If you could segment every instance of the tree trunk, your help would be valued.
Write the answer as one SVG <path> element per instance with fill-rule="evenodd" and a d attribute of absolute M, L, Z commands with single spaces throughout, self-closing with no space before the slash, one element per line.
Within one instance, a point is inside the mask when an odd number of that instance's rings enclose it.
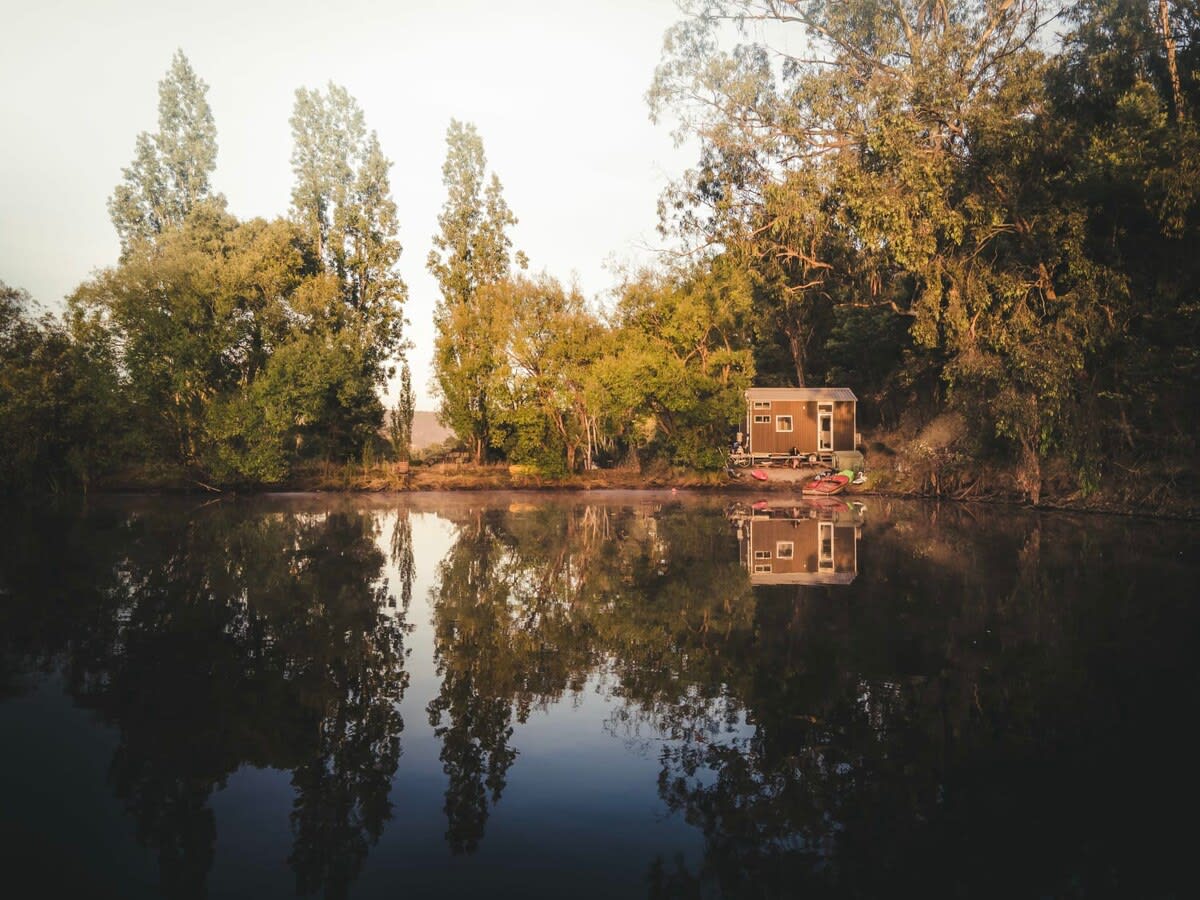
<path fill-rule="evenodd" d="M 800 330 L 797 326 L 785 327 L 789 350 L 793 360 L 798 387 L 806 387 L 805 373 L 806 363 L 806 341 L 800 337 Z"/>
<path fill-rule="evenodd" d="M 1171 86 L 1174 114 L 1176 123 L 1183 121 L 1184 112 L 1180 77 L 1177 65 L 1176 54 L 1176 46 L 1171 27 L 1169 4 L 1168 0 L 1158 0 L 1158 26 L 1161 34 L 1166 55 L 1168 72 Z"/>

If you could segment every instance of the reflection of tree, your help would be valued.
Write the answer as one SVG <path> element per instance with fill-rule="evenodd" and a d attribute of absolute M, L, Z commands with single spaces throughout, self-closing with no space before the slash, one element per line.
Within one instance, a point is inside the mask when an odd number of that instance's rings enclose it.
<path fill-rule="evenodd" d="M 397 567 L 400 577 L 401 587 L 400 608 L 406 614 L 411 605 L 413 581 L 415 576 L 415 562 L 413 546 L 411 517 L 407 508 L 397 512 L 391 538 L 391 560 Z M 395 602 L 394 597 L 389 600 L 393 606 Z"/>
<path fill-rule="evenodd" d="M 660 691 L 678 699 L 667 687 L 686 677 L 702 707 L 719 691 L 719 680 L 710 677 L 721 665 L 719 647 L 735 610 L 744 610 L 749 588 L 733 547 L 710 513 L 702 524 L 678 511 L 659 516 L 640 511 L 548 504 L 533 509 L 472 511 L 458 518 L 458 538 L 440 567 L 434 597 L 435 653 L 443 686 L 429 707 L 430 720 L 442 742 L 442 760 L 449 780 L 446 799 L 449 844 L 457 852 L 472 852 L 481 839 L 491 803 L 498 803 L 517 752 L 510 744 L 514 724 L 526 721 L 531 711 L 582 689 L 589 674 L 602 665 L 615 671 L 621 684 L 645 685 L 644 695 Z M 687 656 L 678 652 L 680 637 L 686 633 L 712 652 Z"/>
<path fill-rule="evenodd" d="M 382 614 L 388 600 L 385 582 L 379 581 L 383 558 L 374 545 L 375 525 L 368 516 L 346 517 L 336 535 L 327 534 L 310 569 L 315 583 L 306 628 L 300 633 L 294 659 L 299 665 L 297 679 L 320 701 L 323 714 L 316 728 L 316 753 L 293 773 L 297 793 L 292 818 L 295 846 L 290 860 L 296 871 L 298 891 L 306 893 L 323 887 L 327 896 L 344 896 L 350 882 L 357 876 L 370 844 L 377 841 L 392 811 L 387 797 L 400 755 L 399 735 L 403 727 L 398 708 L 408 681 L 404 670 L 403 621 Z M 336 605 L 328 607 L 324 598 L 336 598 Z"/>
<path fill-rule="evenodd" d="M 1162 858 L 1161 840 L 1179 840 L 1162 826 L 1149 839 L 1123 831 L 1120 823 L 1137 821 L 1139 832 L 1154 822 L 1141 777 L 1129 778 L 1131 760 L 1146 756 L 1130 729 L 1132 710 L 1118 698 L 1136 697 L 1137 720 L 1161 727 L 1166 679 L 1144 680 L 1164 651 L 1172 666 L 1186 658 L 1183 640 L 1095 640 L 1114 626 L 1126 627 L 1158 605 L 1113 592 L 1106 581 L 1169 585 L 1162 572 L 1112 560 L 1120 540 L 1079 544 L 1066 522 L 1052 540 L 1032 516 L 989 523 L 986 542 L 972 534 L 975 522 L 944 513 L 936 530 L 916 517 L 887 523 L 864 543 L 863 570 L 878 566 L 887 577 L 860 579 L 849 604 L 830 591 L 760 590 L 753 637 L 727 686 L 730 702 L 743 710 L 755 730 L 717 740 L 680 739 L 663 749 L 660 796 L 705 835 L 705 857 L 698 868 L 656 861 L 650 871 L 653 896 L 941 895 L 994 896 L 1110 893 L 1158 895 L 1145 887 L 1146 863 Z M 1132 858 L 1143 863 L 1116 868 L 1112 860 Z M 1156 863 L 1151 878 L 1168 885 Z"/>
<path fill-rule="evenodd" d="M 507 745 L 511 734 L 513 673 L 504 667 L 511 654 L 504 653 L 504 643 L 509 639 L 508 588 L 500 568 L 504 549 L 491 524 L 479 515 L 460 532 L 460 538 L 441 565 L 435 620 L 436 640 L 435 654 L 442 683 L 438 696 L 429 705 L 430 722 L 442 744 L 441 759 L 449 781 L 446 794 L 447 838 L 453 852 L 473 852 L 482 836 L 488 813 L 489 794 L 493 804 L 499 801 L 516 752 Z"/>
<path fill-rule="evenodd" d="M 1192 574 L 1177 547 L 1145 552 L 1135 525 L 1096 522 L 1082 541 L 1070 520 L 990 513 L 984 524 L 970 508 L 896 507 L 880 501 L 860 547 L 860 577 L 852 587 L 750 587 L 729 527 L 707 506 L 620 507 L 564 502 L 454 512 L 457 535 L 432 592 L 434 651 L 442 688 L 428 707 L 447 777 L 447 840 L 457 853 L 476 849 L 518 757 L 516 727 L 536 711 L 592 684 L 614 701 L 609 730 L 656 751 L 661 801 L 704 835 L 703 859 L 653 861 L 650 891 L 659 896 L 891 895 L 913 893 L 980 895 L 1047 894 L 1167 895 L 1173 869 L 1154 860 L 1189 858 L 1183 840 L 1159 818 L 1164 796 L 1186 796 L 1188 701 L 1195 686 L 1194 612 L 1178 589 Z M 146 842 L 159 850 L 164 891 L 180 897 L 201 891 L 215 845 L 209 795 L 243 764 L 289 769 L 295 786 L 292 863 L 301 892 L 345 893 L 389 819 L 388 790 L 398 761 L 406 610 L 389 608 L 375 519 L 353 513 L 264 513 L 221 504 L 186 517 L 160 509 L 87 520 L 13 520 L 14 535 L 0 546 L 0 652 L 20 670 L 61 664 L 72 693 L 120 730 L 111 779 Z M 412 567 L 412 534 L 403 511 L 390 531 L 402 595 Z"/>
<path fill-rule="evenodd" d="M 163 889 L 170 896 L 202 895 L 216 836 L 208 798 L 242 764 L 292 769 L 297 793 L 292 821 L 296 841 L 291 858 L 300 891 L 343 895 L 391 813 L 387 797 L 400 752 L 398 704 L 405 689 L 403 617 L 390 614 L 373 519 L 360 514 L 267 512 L 223 504 L 190 515 L 174 507 L 144 510 L 116 523 L 110 543 L 104 530 L 73 558 L 100 587 L 75 598 L 68 620 L 75 627 L 50 652 L 62 654 L 68 686 L 77 699 L 119 729 L 120 741 L 110 771 L 115 790 L 135 818 L 139 839 L 158 849 Z M 45 546 L 30 582 L 54 580 L 54 558 Z"/>

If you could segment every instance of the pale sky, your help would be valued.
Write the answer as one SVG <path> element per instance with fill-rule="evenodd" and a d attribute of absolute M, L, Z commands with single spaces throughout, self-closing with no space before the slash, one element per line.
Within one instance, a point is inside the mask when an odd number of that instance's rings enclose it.
<path fill-rule="evenodd" d="M 157 129 L 157 85 L 179 47 L 208 86 L 220 151 L 213 183 L 238 217 L 273 217 L 287 213 L 292 183 L 290 117 L 295 88 L 340 83 L 357 99 L 390 160 L 404 248 L 399 269 L 409 288 L 410 356 L 420 409 L 434 409 L 427 390 L 437 286 L 424 267 L 445 193 L 441 180 L 445 132 L 451 117 L 475 123 L 519 225 L 512 232 L 515 247 L 528 253 L 533 271 L 545 270 L 566 283 L 575 278 L 588 297 L 600 297 L 614 284 L 608 262 L 650 262 L 663 243 L 657 233 L 656 201 L 664 186 L 695 161 L 695 149 L 675 149 L 667 125 L 651 125 L 644 96 L 660 56 L 663 32 L 681 16 L 671 0 L 449 0 L 439 3 L 404 0 L 210 0 L 200 3 L 171 0 L 0 0 L 0 279 L 53 309 L 92 271 L 115 263 L 119 247 L 105 204 L 133 155 L 136 134 Z"/>

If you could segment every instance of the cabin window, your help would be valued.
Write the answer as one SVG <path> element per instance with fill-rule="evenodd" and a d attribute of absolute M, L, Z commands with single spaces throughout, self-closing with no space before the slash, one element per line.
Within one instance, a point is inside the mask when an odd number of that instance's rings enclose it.
<path fill-rule="evenodd" d="M 769 564 L 762 564 L 760 565 L 754 565 L 754 573 L 772 573 L 772 566 Z"/>
<path fill-rule="evenodd" d="M 776 417 L 776 432 L 792 432 L 793 428 L 793 417 L 790 415 L 780 415 Z"/>
<path fill-rule="evenodd" d="M 771 409 L 771 401 L 766 401 L 759 400 L 753 402 L 753 409 Z"/>
<path fill-rule="evenodd" d="M 780 559 L 790 559 L 794 558 L 794 542 L 776 542 L 775 556 Z"/>
<path fill-rule="evenodd" d="M 754 418 L 754 424 L 769 424 L 771 420 L 770 415 L 755 415 Z"/>
<path fill-rule="evenodd" d="M 756 550 L 754 553 L 754 559 L 770 559 L 772 555 L 770 550 Z"/>

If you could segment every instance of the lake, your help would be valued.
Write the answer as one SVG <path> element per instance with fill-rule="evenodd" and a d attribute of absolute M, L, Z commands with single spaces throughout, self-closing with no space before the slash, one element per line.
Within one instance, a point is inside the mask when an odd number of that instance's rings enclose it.
<path fill-rule="evenodd" d="M 38 897 L 72 891 L 86 897 L 558 897 L 1183 896 L 1190 874 L 1196 780 L 1190 727 L 1198 690 L 1195 524 L 881 499 L 845 504 L 650 493 L 271 496 L 254 499 L 100 498 L 79 509 L 4 509 L 0 555 L 0 845 L 8 873 L 29 872 Z"/>

